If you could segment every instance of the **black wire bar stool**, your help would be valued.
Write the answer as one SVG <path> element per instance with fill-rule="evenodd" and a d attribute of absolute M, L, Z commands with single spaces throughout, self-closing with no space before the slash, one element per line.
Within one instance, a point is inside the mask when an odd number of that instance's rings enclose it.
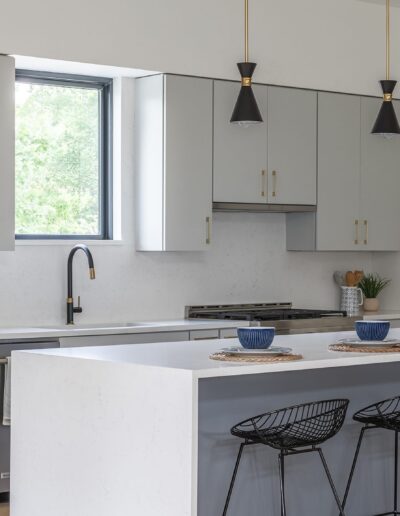
<path fill-rule="evenodd" d="M 398 508 L 398 434 L 400 430 L 400 396 L 378 402 L 362 409 L 353 415 L 353 420 L 364 424 L 361 429 L 345 493 L 342 505 L 344 507 L 347 501 L 359 454 L 364 435 L 367 430 L 379 428 L 389 430 L 394 432 L 395 439 L 394 454 L 394 500 L 393 511 L 382 513 L 374 516 L 381 516 L 400 515 Z"/>
<path fill-rule="evenodd" d="M 294 406 L 262 414 L 243 421 L 234 426 L 231 430 L 231 434 L 242 439 L 227 496 L 222 516 L 226 516 L 244 447 L 250 445 L 261 444 L 269 446 L 280 451 L 278 460 L 279 464 L 281 507 L 281 516 L 286 516 L 285 487 L 285 458 L 289 456 L 312 452 L 317 452 L 321 460 L 341 516 L 344 516 L 344 511 L 322 450 L 319 445 L 336 435 L 343 425 L 349 403 L 348 399 L 333 399 Z"/>

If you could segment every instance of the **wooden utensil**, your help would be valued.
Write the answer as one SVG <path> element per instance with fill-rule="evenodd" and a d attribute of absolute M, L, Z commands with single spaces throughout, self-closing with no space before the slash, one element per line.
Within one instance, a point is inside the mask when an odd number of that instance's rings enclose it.
<path fill-rule="evenodd" d="M 355 280 L 355 286 L 357 286 L 363 278 L 364 277 L 364 273 L 365 272 L 356 270 L 355 272 L 354 270 Z"/>
<path fill-rule="evenodd" d="M 345 278 L 346 282 L 346 286 L 351 287 L 355 286 L 355 275 L 353 271 L 347 271 L 346 274 Z"/>
<path fill-rule="evenodd" d="M 357 286 L 364 276 L 364 275 L 363 271 L 359 271 L 357 270 L 355 271 L 347 271 L 345 276 L 346 286 L 350 287 L 354 287 Z"/>

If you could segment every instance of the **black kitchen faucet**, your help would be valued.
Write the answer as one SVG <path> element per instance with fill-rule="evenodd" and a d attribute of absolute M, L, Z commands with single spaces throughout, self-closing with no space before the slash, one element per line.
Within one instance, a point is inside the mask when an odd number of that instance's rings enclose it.
<path fill-rule="evenodd" d="M 82 308 L 80 305 L 80 297 L 78 297 L 78 306 L 74 308 L 73 293 L 73 270 L 72 268 L 74 255 L 78 250 L 82 250 L 86 255 L 88 260 L 89 268 L 90 279 L 93 280 L 95 279 L 95 271 L 93 259 L 92 255 L 88 247 L 84 244 L 76 244 L 71 250 L 68 259 L 67 273 L 68 279 L 67 309 L 67 324 L 74 324 L 74 313 L 82 313 Z"/>

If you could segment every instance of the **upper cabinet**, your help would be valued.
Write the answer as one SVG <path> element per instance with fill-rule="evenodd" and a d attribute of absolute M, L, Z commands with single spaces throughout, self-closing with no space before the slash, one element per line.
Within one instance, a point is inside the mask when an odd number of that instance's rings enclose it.
<path fill-rule="evenodd" d="M 268 132 L 268 203 L 288 205 L 316 205 L 317 171 L 317 92 L 288 88 L 268 87 L 268 116 L 267 120 Z"/>
<path fill-rule="evenodd" d="M 136 80 L 135 98 L 136 204 L 137 213 L 136 222 L 136 249 L 144 251 L 197 251 L 207 249 L 211 242 L 212 208 L 212 80 L 170 75 L 156 75 Z"/>
<path fill-rule="evenodd" d="M 360 100 L 359 96 L 325 93 L 319 93 L 318 120 L 318 198 L 316 246 L 320 250 L 358 250 L 361 233 L 361 227 L 357 226 L 359 222 L 360 158 Z"/>
<path fill-rule="evenodd" d="M 399 200 L 400 188 L 400 138 L 387 139 L 370 133 L 381 105 L 381 99 L 362 97 L 361 102 L 361 179 L 360 206 L 361 244 L 368 250 L 381 251 L 400 250 L 400 204 Z M 400 101 L 393 101 L 398 119 L 400 120 Z"/>
<path fill-rule="evenodd" d="M 157 75 L 136 80 L 135 134 L 136 142 L 136 248 L 145 251 L 196 251 L 209 249 L 212 239 L 212 209 L 222 209 L 288 212 L 286 229 L 287 249 L 301 251 L 400 251 L 400 204 L 398 200 L 400 189 L 400 141 L 396 138 L 389 140 L 370 133 L 381 104 L 381 99 L 273 86 L 255 85 L 254 92 L 265 123 L 245 127 L 229 123 L 241 84 L 235 82 L 171 75 Z M 13 135 L 10 130 L 13 126 L 13 66 L 12 59 L 0 57 L 0 68 L 2 91 L 1 99 L 3 116 L 0 120 L 2 163 L 4 171 L 0 178 L 4 198 L 0 206 L 0 249 L 13 248 Z M 393 102 L 400 120 L 400 101 Z"/>
<path fill-rule="evenodd" d="M 246 128 L 230 123 L 230 119 L 240 88 L 240 84 L 224 81 L 214 81 L 214 180 L 213 201 L 219 203 L 271 204 L 288 205 L 316 205 L 316 156 L 317 96 L 315 92 L 294 89 L 254 85 L 254 92 L 265 123 L 250 126 Z"/>
<path fill-rule="evenodd" d="M 229 122 L 239 93 L 240 83 L 224 81 L 214 81 L 214 171 L 213 198 L 214 202 L 233 203 L 267 203 L 267 123 L 268 87 L 256 85 L 253 86 L 258 105 L 264 121 L 262 124 L 251 125 L 245 128 Z"/>
<path fill-rule="evenodd" d="M 350 251 L 354 250 L 393 251 L 400 250 L 400 233 L 397 222 L 400 218 L 400 205 L 397 200 L 400 189 L 400 145 L 396 139 L 390 140 L 370 133 L 381 104 L 381 99 L 329 93 L 318 93 L 318 206 L 317 213 L 287 215 L 287 250 Z M 399 102 L 395 100 L 395 108 L 399 115 Z"/>
<path fill-rule="evenodd" d="M 15 247 L 15 147 L 15 63 L 12 57 L 0 55 L 0 167 L 0 251 L 12 251 Z"/>

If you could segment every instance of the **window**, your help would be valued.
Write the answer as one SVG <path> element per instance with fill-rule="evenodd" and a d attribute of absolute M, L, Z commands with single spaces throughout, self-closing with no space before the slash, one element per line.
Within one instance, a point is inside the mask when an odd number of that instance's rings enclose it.
<path fill-rule="evenodd" d="M 18 70 L 16 78 L 16 238 L 101 239 L 112 239 L 112 135 L 111 120 L 112 98 L 112 81 L 108 79 Z"/>

